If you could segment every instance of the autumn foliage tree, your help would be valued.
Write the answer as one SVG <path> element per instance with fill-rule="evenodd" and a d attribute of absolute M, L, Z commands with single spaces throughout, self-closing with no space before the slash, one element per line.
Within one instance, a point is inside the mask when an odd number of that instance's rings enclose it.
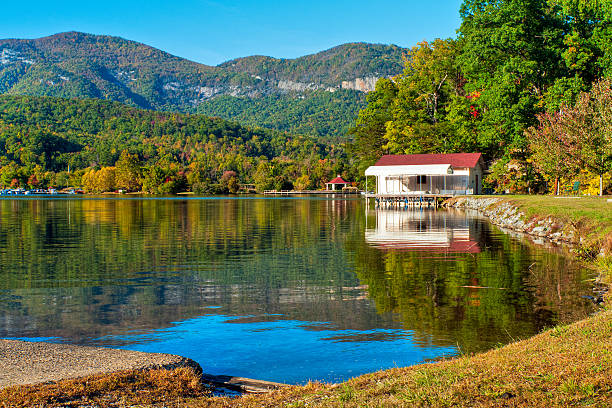
<path fill-rule="evenodd" d="M 612 80 L 603 80 L 594 84 L 590 93 L 581 94 L 575 107 L 577 121 L 571 123 L 574 132 L 580 145 L 579 158 L 584 167 L 598 175 L 600 180 L 599 194 L 603 196 L 603 174 L 612 171 Z"/>
<path fill-rule="evenodd" d="M 142 178 L 142 165 L 137 154 L 129 154 L 127 150 L 124 150 L 115 165 L 115 182 L 117 188 L 129 191 L 139 191 L 142 186 L 141 180 Z"/>
<path fill-rule="evenodd" d="M 576 153 L 578 149 L 575 138 L 570 134 L 563 120 L 567 113 L 566 111 L 560 111 L 551 113 L 547 112 L 537 116 L 539 124 L 535 127 L 528 128 L 525 133 L 527 139 L 528 139 L 534 165 L 539 172 L 548 176 L 554 180 L 554 191 L 557 196 L 559 193 L 560 180 L 577 173 L 578 162 Z"/>
<path fill-rule="evenodd" d="M 571 106 L 565 106 L 557 112 L 538 115 L 539 126 L 528 128 L 525 134 L 530 143 L 535 164 L 542 173 L 547 174 L 554 178 L 557 186 L 561 177 L 568 176 L 575 176 L 581 168 L 598 175 L 600 180 L 599 195 L 603 195 L 603 175 L 612 171 L 612 80 L 601 80 L 593 85 L 591 92 L 580 94 L 575 105 Z M 558 194 L 558 186 L 554 189 Z"/>

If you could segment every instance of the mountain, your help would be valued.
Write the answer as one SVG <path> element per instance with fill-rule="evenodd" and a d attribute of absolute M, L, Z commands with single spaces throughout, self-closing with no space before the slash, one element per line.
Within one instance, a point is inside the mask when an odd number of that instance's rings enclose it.
<path fill-rule="evenodd" d="M 346 117 L 339 119 L 339 112 L 353 112 L 349 119 L 352 123 L 358 111 L 364 104 L 363 92 L 372 90 L 377 78 L 401 73 L 403 49 L 397 46 L 359 43 L 346 44 L 315 54 L 293 59 L 278 59 L 260 56 L 241 58 L 215 66 L 209 66 L 177 57 L 147 45 L 117 37 L 94 35 L 76 32 L 68 32 L 37 39 L 12 39 L 0 40 L 0 94 L 107 99 L 146 109 L 188 112 L 204 112 L 229 119 L 252 117 L 247 113 L 256 108 L 266 120 L 251 124 L 276 128 L 303 129 L 307 134 L 336 136 L 346 131 Z M 343 91 L 330 99 L 329 112 L 313 122 L 315 127 L 298 122 L 312 114 L 308 111 L 322 96 L 321 92 Z M 285 113 L 289 106 L 293 106 L 293 114 L 288 119 Z M 230 101 L 234 101 L 237 108 L 227 109 Z M 312 103 L 295 103 L 300 101 L 311 99 Z M 319 127 L 316 123 L 324 123 L 326 128 Z M 223 96 L 221 102 L 214 100 Z M 269 118 L 278 117 L 278 122 Z"/>
<path fill-rule="evenodd" d="M 23 94 L 65 97 L 95 98 L 115 100 L 144 108 L 165 109 L 183 109 L 213 95 L 216 89 L 221 90 L 225 84 L 238 83 L 245 88 L 255 81 L 244 74 L 228 73 L 221 69 L 200 64 L 177 57 L 146 45 L 116 37 L 92 35 L 74 32 L 70 32 L 32 40 L 0 40 L 0 93 Z"/>
<path fill-rule="evenodd" d="M 269 81 L 278 82 L 278 88 L 296 91 L 319 89 L 327 87 L 332 89 L 338 88 L 359 90 L 363 92 L 372 91 L 377 78 L 395 75 L 401 72 L 403 67 L 402 56 L 405 50 L 393 45 L 370 44 L 364 43 L 351 43 L 338 46 L 319 53 L 294 59 L 279 59 L 262 56 L 254 56 L 236 59 L 224 63 L 218 66 L 234 73 L 246 73 L 258 78 L 264 78 Z"/>

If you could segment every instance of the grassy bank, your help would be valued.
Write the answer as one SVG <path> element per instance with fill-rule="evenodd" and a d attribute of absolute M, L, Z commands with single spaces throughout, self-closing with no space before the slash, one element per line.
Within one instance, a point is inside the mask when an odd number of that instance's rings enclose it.
<path fill-rule="evenodd" d="M 525 213 L 527 217 L 552 217 L 562 222 L 570 224 L 576 228 L 582 237 L 590 243 L 601 245 L 607 252 L 612 252 L 612 202 L 607 202 L 608 198 L 592 197 L 579 197 L 525 196 L 512 196 L 504 199 L 514 204 Z"/>
<path fill-rule="evenodd" d="M 0 407 L 4 408 L 47 407 L 106 407 L 141 406 L 177 406 L 183 403 L 188 399 L 208 397 L 211 393 L 200 381 L 200 375 L 192 367 L 184 367 L 171 370 L 161 369 L 141 371 L 134 370 L 122 371 L 110 374 L 101 374 L 75 379 L 35 385 L 11 386 L 0 390 Z"/>

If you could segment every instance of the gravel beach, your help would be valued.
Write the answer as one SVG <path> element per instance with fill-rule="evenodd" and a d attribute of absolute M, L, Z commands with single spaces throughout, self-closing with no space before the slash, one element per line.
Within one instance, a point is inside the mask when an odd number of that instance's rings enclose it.
<path fill-rule="evenodd" d="M 35 384 L 56 381 L 124 370 L 163 368 L 169 369 L 186 366 L 191 366 L 201 371 L 199 364 L 192 360 L 184 357 L 168 354 L 148 353 L 116 349 L 38 342 L 31 342 L 11 340 L 0 340 L 0 388 L 14 385 Z"/>

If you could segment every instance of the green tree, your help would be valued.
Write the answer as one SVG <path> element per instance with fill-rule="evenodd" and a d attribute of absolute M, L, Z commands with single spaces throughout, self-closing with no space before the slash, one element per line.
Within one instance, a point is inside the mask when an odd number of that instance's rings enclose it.
<path fill-rule="evenodd" d="M 297 190 L 301 191 L 308 190 L 312 187 L 311 182 L 310 176 L 307 174 L 305 174 L 296 179 L 294 183 L 294 188 Z"/>
<path fill-rule="evenodd" d="M 18 180 L 20 176 L 19 173 L 19 166 L 14 162 L 10 162 L 0 168 L 0 185 L 5 188 L 13 186 L 13 180 Z"/>
<path fill-rule="evenodd" d="M 143 191 L 154 194 L 161 193 L 160 188 L 166 181 L 166 173 L 158 166 L 152 165 L 154 166 L 149 166 L 144 169 L 144 175 L 143 179 L 142 186 Z"/>
<path fill-rule="evenodd" d="M 464 143 L 454 140 L 455 133 L 446 119 L 448 105 L 452 97 L 461 93 L 462 76 L 455 60 L 459 51 L 458 44 L 453 40 L 445 40 L 437 39 L 431 43 L 422 41 L 418 46 L 412 48 L 405 60 L 406 66 L 404 73 L 396 78 L 398 92 L 393 104 L 391 120 L 387 122 L 385 136 L 387 150 L 392 153 L 429 153 L 452 152 L 468 148 Z"/>
<path fill-rule="evenodd" d="M 142 166 L 138 155 L 134 154 L 129 154 L 127 150 L 123 150 L 119 159 L 115 164 L 116 172 L 116 180 L 115 180 L 117 188 L 129 191 L 139 191 L 142 186 L 141 180 L 142 174 Z"/>
<path fill-rule="evenodd" d="M 563 49 L 563 22 L 555 9 L 550 7 L 545 0 L 465 0 L 460 9 L 462 21 L 459 31 L 459 39 L 462 48 L 458 61 L 466 80 L 465 90 L 467 95 L 478 92 L 479 97 L 471 101 L 479 117 L 477 128 L 479 148 L 489 156 L 495 158 L 503 156 L 509 150 L 526 148 L 524 130 L 535 123 L 535 114 L 541 111 L 542 96 L 546 91 L 563 72 L 562 55 Z"/>
<path fill-rule="evenodd" d="M 257 191 L 260 192 L 273 189 L 274 188 L 274 184 L 272 176 L 272 172 L 270 164 L 266 161 L 260 161 L 255 172 L 253 176 L 254 183 Z"/>
<path fill-rule="evenodd" d="M 398 92 L 397 85 L 390 79 L 383 78 L 378 80 L 375 91 L 367 95 L 367 107 L 360 111 L 356 122 L 356 126 L 350 130 L 353 140 L 349 148 L 351 153 L 356 157 L 361 173 L 383 155 L 388 153 L 385 137 L 387 124 L 392 118 L 392 112 L 393 104 Z"/>

